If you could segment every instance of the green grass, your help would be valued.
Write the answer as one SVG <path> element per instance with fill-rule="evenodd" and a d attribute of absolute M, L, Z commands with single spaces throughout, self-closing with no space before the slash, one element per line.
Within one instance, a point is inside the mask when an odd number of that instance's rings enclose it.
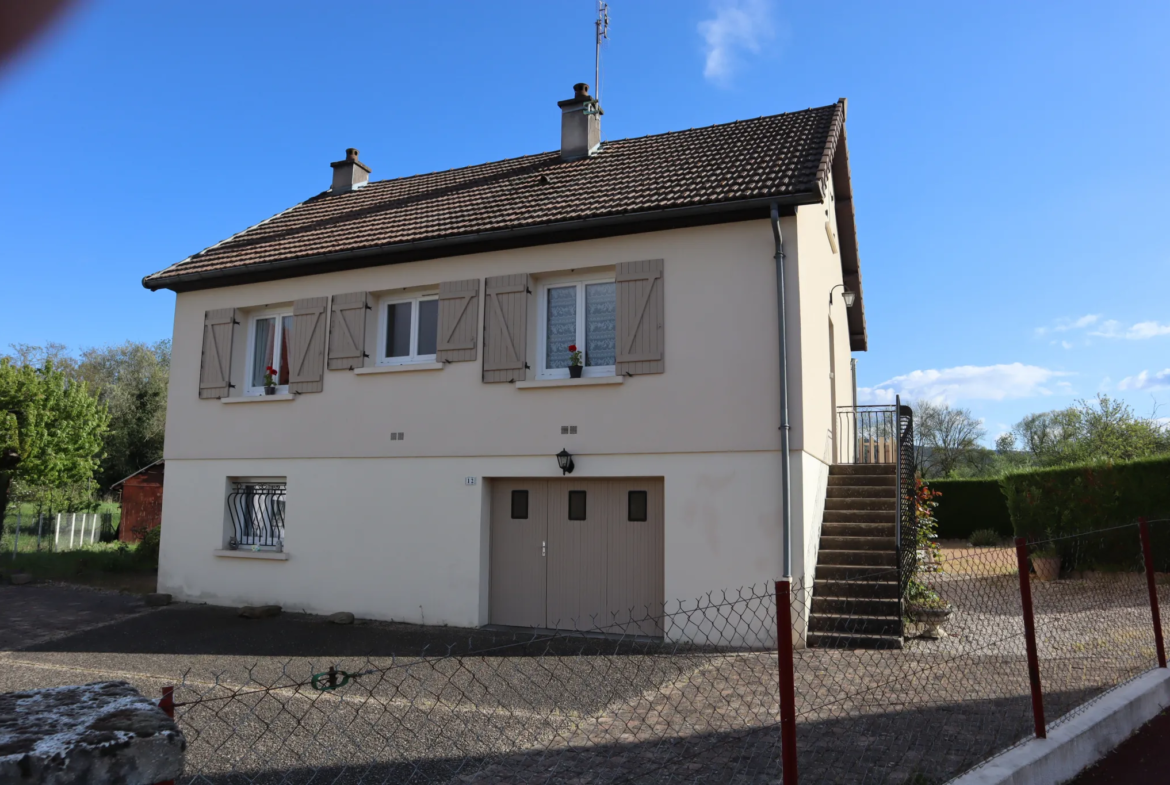
<path fill-rule="evenodd" d="M 0 563 L 3 567 L 30 573 L 37 578 L 52 580 L 67 580 L 86 573 L 118 573 L 151 572 L 157 569 L 157 559 L 152 559 L 148 553 L 140 553 L 140 544 L 110 543 L 96 543 L 73 550 L 54 553 L 43 550 L 39 552 L 19 552 L 13 560 L 11 552 L 0 555 Z"/>

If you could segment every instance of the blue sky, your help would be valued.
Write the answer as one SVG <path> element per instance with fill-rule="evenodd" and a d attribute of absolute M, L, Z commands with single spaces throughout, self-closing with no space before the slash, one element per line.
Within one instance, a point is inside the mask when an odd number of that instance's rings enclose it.
<path fill-rule="evenodd" d="M 1170 416 L 1170 246 L 1166 234 L 1170 176 L 1170 66 L 1162 38 L 1170 22 L 1170 3 L 790 3 L 761 0 L 613 0 L 602 82 L 606 138 L 643 135 L 849 100 L 849 138 L 871 350 L 859 355 L 859 381 L 873 401 L 894 395 L 942 397 L 983 417 L 991 439 L 1025 413 L 1058 407 L 1102 391 L 1123 397 L 1142 413 Z M 359 147 L 376 180 L 554 149 L 559 144 L 556 102 L 593 75 L 592 0 L 496 3 L 96 2 L 83 3 L 0 73 L 0 292 L 0 343 L 57 341 L 75 347 L 170 337 L 173 295 L 142 290 L 139 279 L 325 188 L 345 146 Z"/>

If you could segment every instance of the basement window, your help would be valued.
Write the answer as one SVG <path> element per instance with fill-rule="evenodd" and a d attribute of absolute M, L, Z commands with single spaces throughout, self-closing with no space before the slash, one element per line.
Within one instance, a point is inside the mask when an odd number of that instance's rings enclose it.
<path fill-rule="evenodd" d="M 227 501 L 230 524 L 227 544 L 228 550 L 283 550 L 287 488 L 287 482 L 282 478 L 259 480 L 233 480 L 230 485 Z"/>

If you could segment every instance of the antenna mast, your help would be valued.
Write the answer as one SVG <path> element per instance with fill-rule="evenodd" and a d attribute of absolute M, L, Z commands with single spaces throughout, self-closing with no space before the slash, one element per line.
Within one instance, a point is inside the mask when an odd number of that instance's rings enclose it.
<path fill-rule="evenodd" d="M 598 15 L 595 22 L 596 34 L 595 69 L 595 96 L 600 106 L 601 89 L 600 78 L 600 59 L 602 40 L 608 38 L 608 26 L 609 22 L 608 11 L 608 4 L 602 0 L 598 0 Z"/>

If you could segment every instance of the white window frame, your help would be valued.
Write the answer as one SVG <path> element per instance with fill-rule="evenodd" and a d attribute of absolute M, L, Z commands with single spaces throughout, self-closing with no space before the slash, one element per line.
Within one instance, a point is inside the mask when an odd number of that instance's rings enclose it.
<path fill-rule="evenodd" d="M 276 326 L 274 340 L 274 362 L 278 362 L 280 358 L 283 339 L 283 332 L 281 328 L 284 317 L 293 317 L 292 310 L 271 309 L 251 314 L 248 323 L 244 394 L 248 396 L 265 395 L 265 388 L 261 386 L 252 386 L 252 369 L 256 350 L 255 343 L 255 327 L 257 321 L 265 319 L 275 318 Z M 289 385 L 277 385 L 277 394 L 287 394 Z"/>
<path fill-rule="evenodd" d="M 426 301 L 438 301 L 438 290 L 406 295 L 386 295 L 379 299 L 377 324 L 378 325 L 376 365 L 383 366 L 405 365 L 436 362 L 436 354 L 418 355 L 418 347 L 419 303 Z M 386 331 L 388 318 L 387 313 L 389 305 L 407 303 L 411 303 L 410 355 L 401 357 L 386 357 Z"/>
<path fill-rule="evenodd" d="M 616 366 L 588 366 L 585 351 L 585 285 L 600 283 L 613 283 L 617 280 L 614 272 L 603 272 L 590 275 L 575 275 L 544 279 L 538 283 L 536 361 L 537 379 L 570 379 L 569 368 L 550 369 L 545 367 L 547 359 L 547 293 L 549 289 L 577 285 L 577 337 L 575 342 L 582 352 L 582 378 L 609 377 L 616 375 Z"/>

